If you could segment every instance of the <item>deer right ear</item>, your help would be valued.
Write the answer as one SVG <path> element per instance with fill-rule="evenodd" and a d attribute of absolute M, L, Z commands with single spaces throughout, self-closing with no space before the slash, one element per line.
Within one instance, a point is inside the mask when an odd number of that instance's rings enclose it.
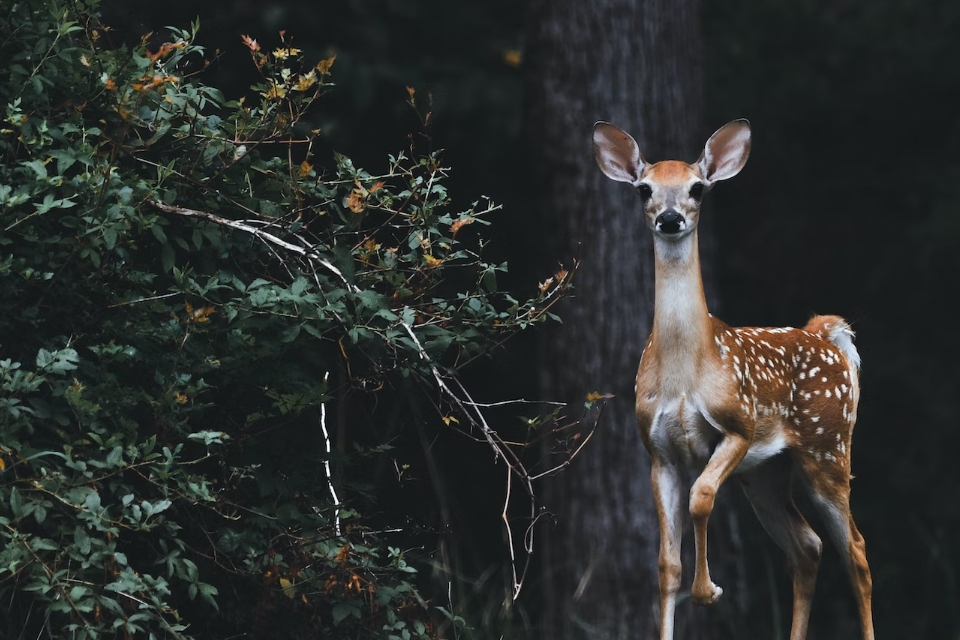
<path fill-rule="evenodd" d="M 594 125 L 593 138 L 594 150 L 597 163 L 602 172 L 612 180 L 629 183 L 635 186 L 639 184 L 645 163 L 642 157 L 637 142 L 628 134 L 619 128 L 607 122 L 599 121 Z"/>

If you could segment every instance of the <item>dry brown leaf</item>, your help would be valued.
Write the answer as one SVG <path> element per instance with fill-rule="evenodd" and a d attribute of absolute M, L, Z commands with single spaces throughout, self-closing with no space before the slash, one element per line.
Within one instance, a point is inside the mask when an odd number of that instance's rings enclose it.
<path fill-rule="evenodd" d="M 455 236 L 458 231 L 464 226 L 470 224 L 474 221 L 474 217 L 469 217 L 459 219 L 453 222 L 450 227 L 451 235 Z"/>
<path fill-rule="evenodd" d="M 361 191 L 357 189 L 353 189 L 347 199 L 346 204 L 351 211 L 358 214 L 364 210 L 366 206 L 365 198 Z"/>

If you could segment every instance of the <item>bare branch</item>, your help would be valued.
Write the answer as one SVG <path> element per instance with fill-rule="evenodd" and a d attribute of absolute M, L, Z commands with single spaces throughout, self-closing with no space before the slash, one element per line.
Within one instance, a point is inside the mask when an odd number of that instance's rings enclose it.
<path fill-rule="evenodd" d="M 281 247 L 307 259 L 318 263 L 339 278 L 347 288 L 354 292 L 359 292 L 358 288 L 347 281 L 343 274 L 338 268 L 315 252 L 298 246 L 283 240 L 274 235 L 243 222 L 232 220 L 207 212 L 175 206 L 151 200 L 149 203 L 156 208 L 167 213 L 190 217 L 205 219 L 219 225 L 239 230 L 265 241 Z"/>

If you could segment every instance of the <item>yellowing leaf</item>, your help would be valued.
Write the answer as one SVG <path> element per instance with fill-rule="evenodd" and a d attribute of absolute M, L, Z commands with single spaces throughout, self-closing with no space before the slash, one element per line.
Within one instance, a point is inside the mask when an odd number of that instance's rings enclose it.
<path fill-rule="evenodd" d="M 195 312 L 193 316 L 194 322 L 201 323 L 209 321 L 209 317 L 214 311 L 214 307 L 209 305 L 203 307 Z"/>
<path fill-rule="evenodd" d="M 260 93 L 266 98 L 281 98 L 285 96 L 287 92 L 285 88 L 275 82 L 271 82 L 270 88 L 265 92 Z"/>
<path fill-rule="evenodd" d="M 293 584 L 289 579 L 285 578 L 280 578 L 279 582 L 285 596 L 290 599 L 294 598 L 296 594 L 296 590 Z"/>
<path fill-rule="evenodd" d="M 424 255 L 424 259 L 428 266 L 435 267 L 441 264 L 441 260 L 429 254 Z"/>
<path fill-rule="evenodd" d="M 459 422 L 457 418 L 453 416 L 443 416 L 442 419 L 445 425 L 449 426 L 451 422 L 459 424 Z"/>
<path fill-rule="evenodd" d="M 296 89 L 300 91 L 305 91 L 316 83 L 316 76 L 315 72 L 311 70 L 310 72 L 306 74 L 299 77 L 296 85 Z"/>
<path fill-rule="evenodd" d="M 0 457 L 0 471 L 4 471 L 6 467 L 6 464 L 1 454 Z"/>
<path fill-rule="evenodd" d="M 597 392 L 592 392 L 587 394 L 586 398 L 587 402 L 592 403 L 597 401 L 605 397 L 604 395 Z"/>
<path fill-rule="evenodd" d="M 327 59 L 322 60 L 317 63 L 316 68 L 321 76 L 330 74 L 330 70 L 337 56 L 335 55 Z"/>
<path fill-rule="evenodd" d="M 305 177 L 309 176 L 313 168 L 313 166 L 306 159 L 299 165 L 299 173 L 298 171 L 300 177 Z"/>
<path fill-rule="evenodd" d="M 473 222 L 474 218 L 469 216 L 464 218 L 459 219 L 453 222 L 450 227 L 451 235 L 455 236 L 460 229 L 462 227 Z"/>
<path fill-rule="evenodd" d="M 302 50 L 295 48 L 289 47 L 287 48 L 280 48 L 276 49 L 273 53 L 274 57 L 278 59 L 285 59 L 291 56 L 298 55 Z"/>
<path fill-rule="evenodd" d="M 190 301 L 184 300 L 184 307 L 187 313 L 187 319 L 189 322 L 202 323 L 209 321 L 209 317 L 215 310 L 213 306 L 208 305 L 195 310 L 189 302 Z"/>
<path fill-rule="evenodd" d="M 365 209 L 366 205 L 365 198 L 361 191 L 357 189 L 353 189 L 346 200 L 346 204 L 351 211 L 355 213 L 360 213 Z"/>
<path fill-rule="evenodd" d="M 514 49 L 505 51 L 503 55 L 504 62 L 510 66 L 514 67 L 518 67 L 522 61 L 522 56 L 520 51 Z"/>

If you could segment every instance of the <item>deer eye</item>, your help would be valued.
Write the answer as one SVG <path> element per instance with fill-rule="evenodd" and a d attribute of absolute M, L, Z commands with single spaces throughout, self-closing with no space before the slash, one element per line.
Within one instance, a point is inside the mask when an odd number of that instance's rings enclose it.
<path fill-rule="evenodd" d="M 704 184 L 699 182 L 692 185 L 689 192 L 689 196 L 695 200 L 699 201 L 702 197 L 704 189 Z"/>
<path fill-rule="evenodd" d="M 643 183 L 638 186 L 637 190 L 640 196 L 643 201 L 647 201 L 652 195 L 652 188 L 647 184 Z"/>

